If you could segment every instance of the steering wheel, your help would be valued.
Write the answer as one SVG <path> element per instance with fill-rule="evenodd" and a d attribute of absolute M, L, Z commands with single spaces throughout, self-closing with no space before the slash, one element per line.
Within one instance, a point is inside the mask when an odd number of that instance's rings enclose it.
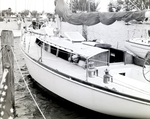
<path fill-rule="evenodd" d="M 145 79 L 149 82 L 150 82 L 150 52 L 149 50 L 147 54 L 146 54 L 143 66 L 143 75 Z"/>

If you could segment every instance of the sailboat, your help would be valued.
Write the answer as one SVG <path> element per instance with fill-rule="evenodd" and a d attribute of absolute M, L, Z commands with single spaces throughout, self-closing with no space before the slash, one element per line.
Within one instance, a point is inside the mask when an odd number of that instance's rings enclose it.
<path fill-rule="evenodd" d="M 150 52 L 150 30 L 148 29 L 143 30 L 145 31 L 144 34 L 143 33 L 140 37 L 132 38 L 126 41 L 125 44 L 126 49 L 127 49 L 135 55 L 141 58 L 145 58 L 146 55 L 149 50 Z"/>
<path fill-rule="evenodd" d="M 47 26 L 40 29 L 27 31 L 23 34 L 21 42 L 21 49 L 24 55 L 27 67 L 31 75 L 37 82 L 50 91 L 65 99 L 83 107 L 102 113 L 106 114 L 120 117 L 139 118 L 150 118 L 150 52 L 147 52 L 145 59 L 141 60 L 125 51 L 117 49 L 111 47 L 107 48 L 101 48 L 97 42 L 90 41 L 86 41 L 78 32 L 66 32 L 62 36 L 58 28 L 52 28 Z M 66 9 L 64 0 L 56 0 L 56 11 L 59 16 L 64 18 L 67 22 L 72 23 L 78 25 L 84 24 L 85 25 L 92 25 L 96 24 L 100 22 L 108 25 L 114 23 L 118 19 L 124 19 L 129 20 L 134 18 L 141 19 L 145 16 L 145 12 L 134 13 L 130 12 L 116 13 L 84 13 L 82 18 L 82 13 L 76 14 L 72 14 Z"/>

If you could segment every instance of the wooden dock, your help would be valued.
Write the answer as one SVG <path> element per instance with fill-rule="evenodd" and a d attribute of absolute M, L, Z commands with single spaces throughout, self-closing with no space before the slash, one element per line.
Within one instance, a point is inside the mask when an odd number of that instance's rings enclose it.
<path fill-rule="evenodd" d="M 21 30 L 12 30 L 12 31 L 14 35 L 14 37 L 20 37 L 21 35 Z M 1 33 L 3 29 L 0 29 L 0 35 L 1 37 Z"/>

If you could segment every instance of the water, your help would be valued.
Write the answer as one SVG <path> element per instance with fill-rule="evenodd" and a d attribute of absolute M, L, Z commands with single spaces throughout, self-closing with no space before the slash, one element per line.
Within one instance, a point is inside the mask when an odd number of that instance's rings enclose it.
<path fill-rule="evenodd" d="M 21 67 L 23 73 L 26 77 L 26 81 L 28 82 L 28 85 L 39 106 L 42 111 L 47 119 L 94 119 L 105 118 L 109 118 L 122 119 L 120 118 L 119 118 L 95 112 L 82 107 L 74 104 L 61 98 L 58 96 L 48 91 L 36 83 L 30 76 L 26 68 L 23 56 L 19 49 L 19 38 L 15 38 L 15 52 L 17 56 L 18 61 Z M 89 36 L 88 37 L 89 39 L 93 39 L 104 40 L 105 43 L 111 43 L 112 46 L 117 48 L 124 49 L 124 43 L 131 35 L 131 31 L 129 34 L 128 31 L 129 30 L 133 31 L 136 28 L 143 29 L 145 25 L 139 25 L 125 26 L 121 21 L 110 26 L 105 26 L 101 24 L 99 24 L 96 26 L 88 27 L 89 33 L 88 31 Z M 43 119 L 43 118 L 35 104 L 32 99 L 28 91 L 24 85 L 24 83 L 21 76 L 18 71 L 20 71 L 19 70 L 15 64 L 15 73 L 16 78 L 15 89 L 16 89 L 15 93 L 16 109 L 18 117 L 15 119 Z M 66 24 L 68 23 L 63 23 L 61 28 L 65 31 L 79 31 L 81 34 L 81 26 L 75 26 Z"/>

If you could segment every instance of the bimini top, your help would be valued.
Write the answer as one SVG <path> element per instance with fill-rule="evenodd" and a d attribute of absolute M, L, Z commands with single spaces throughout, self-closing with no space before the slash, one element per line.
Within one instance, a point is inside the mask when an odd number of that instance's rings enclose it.
<path fill-rule="evenodd" d="M 79 42 L 75 43 L 71 41 L 67 38 L 51 37 L 47 37 L 45 38 L 43 39 L 45 40 L 40 39 L 44 42 L 59 49 L 72 53 L 77 54 L 87 59 L 88 59 L 96 55 L 101 53 L 109 51 L 107 49 L 103 49 L 96 47 L 91 46 L 84 44 L 81 42 Z"/>

